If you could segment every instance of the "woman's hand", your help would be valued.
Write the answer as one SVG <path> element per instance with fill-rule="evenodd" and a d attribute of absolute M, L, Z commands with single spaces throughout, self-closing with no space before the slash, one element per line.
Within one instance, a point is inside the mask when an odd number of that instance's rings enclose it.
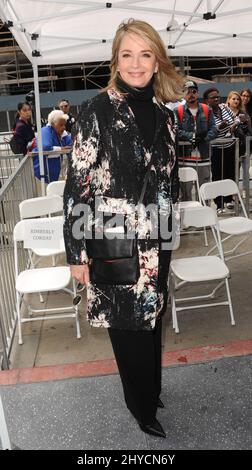
<path fill-rule="evenodd" d="M 230 132 L 233 133 L 234 133 L 234 132 L 236 129 L 238 125 L 238 123 L 234 122 L 236 123 L 232 124 L 232 126 L 230 128 Z"/>
<path fill-rule="evenodd" d="M 218 129 L 221 130 L 225 129 L 228 125 L 228 122 L 225 120 L 224 120 L 219 124 Z"/>
<path fill-rule="evenodd" d="M 72 277 L 74 277 L 79 283 L 83 285 L 87 285 L 89 282 L 89 265 L 87 264 L 83 264 L 85 265 L 70 265 L 70 269 Z"/>

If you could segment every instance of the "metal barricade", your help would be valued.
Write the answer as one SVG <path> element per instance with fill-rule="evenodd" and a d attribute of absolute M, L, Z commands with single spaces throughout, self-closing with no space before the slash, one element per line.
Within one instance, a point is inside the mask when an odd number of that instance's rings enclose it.
<path fill-rule="evenodd" d="M 222 139 L 218 138 L 209 142 L 209 165 L 211 171 L 212 149 L 213 147 L 217 147 L 221 148 L 221 165 L 222 169 L 221 174 L 221 179 L 225 178 L 224 171 L 224 149 L 227 144 L 235 144 L 235 181 L 239 188 L 240 162 L 241 160 L 239 156 L 239 139 L 234 137 Z M 189 166 L 194 167 L 199 176 L 200 161 L 202 163 L 199 153 L 197 149 L 193 149 L 188 156 L 189 152 L 186 147 L 192 146 L 191 142 L 185 141 L 179 141 L 179 166 Z M 246 171 L 244 177 L 246 185 L 246 194 L 248 197 L 246 200 L 246 208 L 248 209 L 249 205 L 249 176 L 250 154 L 250 144 L 252 137 L 247 137 L 246 142 L 246 156 L 242 158 L 246 158 Z M 238 215 L 239 209 L 238 201 L 235 201 L 235 213 Z M 212 179 L 210 170 L 210 180 Z M 201 184 L 201 181 L 198 182 Z"/>
<path fill-rule="evenodd" d="M 192 147 L 192 143 L 188 141 L 179 141 L 178 146 L 178 159 L 179 167 L 191 167 L 195 169 L 198 175 L 199 185 L 200 185 L 207 180 L 206 177 L 208 173 L 210 181 L 210 159 L 202 159 L 199 151 L 197 147 Z M 184 188 L 186 198 L 185 200 L 189 198 L 190 200 L 195 198 L 194 192 L 194 185 L 186 183 L 188 187 L 188 191 Z M 191 193 L 191 189 L 192 187 L 192 192 L 191 197 L 186 193 Z M 183 197 L 183 190 L 182 195 Z M 207 171 L 204 170 L 207 169 Z"/>
<path fill-rule="evenodd" d="M 36 196 L 36 188 L 31 158 L 27 156 L 23 157 L 19 165 L 0 190 L 0 368 L 9 369 L 9 357 L 12 345 L 16 323 L 16 302 L 14 262 L 13 231 L 15 225 L 20 220 L 19 211 L 19 204 L 22 200 Z M 24 270 L 28 263 L 27 253 L 21 248 L 20 255 Z"/>
<path fill-rule="evenodd" d="M 13 173 L 18 166 L 19 166 L 20 162 L 24 157 L 23 155 L 16 155 L 14 156 L 6 154 L 2 154 L 1 156 L 0 154 L 0 188 L 1 188 Z"/>
<path fill-rule="evenodd" d="M 0 132 L 0 143 L 6 142 L 6 141 L 10 140 L 13 135 L 13 132 L 11 131 L 7 131 L 5 132 Z"/>
<path fill-rule="evenodd" d="M 23 154 L 14 155 L 10 147 L 9 142 L 9 138 L 13 135 L 11 132 L 7 139 L 7 133 L 0 135 L 0 189 L 13 172 L 18 166 L 22 158 L 24 157 Z"/>
<path fill-rule="evenodd" d="M 60 158 L 60 164 L 61 168 L 60 172 L 59 179 L 65 179 L 65 176 L 64 171 L 66 171 L 66 168 L 64 168 L 66 165 L 63 166 L 63 158 L 68 155 L 72 153 L 72 149 L 65 149 L 63 153 L 58 150 L 43 151 L 44 160 L 46 173 L 48 178 L 49 184 L 51 181 L 50 182 L 49 167 L 49 160 L 55 158 Z M 39 156 L 38 152 L 32 151 L 34 152 L 29 152 L 28 155 L 32 157 Z"/>

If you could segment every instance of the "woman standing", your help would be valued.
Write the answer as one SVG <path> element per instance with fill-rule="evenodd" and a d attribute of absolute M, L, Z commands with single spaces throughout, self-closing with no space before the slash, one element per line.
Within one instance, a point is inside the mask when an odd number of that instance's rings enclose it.
<path fill-rule="evenodd" d="M 77 135 L 69 168 L 64 196 L 65 223 L 64 228 L 67 259 L 73 276 L 81 283 L 87 285 L 88 319 L 92 326 L 108 328 L 122 383 L 127 406 L 144 432 L 165 438 L 165 432 L 156 418 L 157 406 L 164 407 L 159 397 L 161 390 L 161 317 L 166 308 L 167 284 L 170 256 L 170 251 L 162 251 L 160 237 L 150 238 L 150 214 L 142 225 L 137 244 L 140 268 L 139 280 L 131 285 L 113 285 L 90 282 L 86 240 L 73 237 L 73 228 L 75 220 L 74 207 L 81 202 L 93 208 L 99 196 L 100 208 L 103 212 L 123 215 L 129 223 L 136 205 L 149 168 L 150 174 L 143 202 L 145 206 L 152 204 L 165 207 L 167 216 L 173 202 L 178 198 L 178 176 L 173 113 L 162 104 L 181 98 L 182 80 L 176 73 L 158 33 L 148 24 L 142 21 L 130 20 L 118 28 L 112 45 L 111 76 L 107 89 L 96 97 L 84 103 L 77 121 Z"/>
<path fill-rule="evenodd" d="M 219 90 L 216 88 L 209 88 L 203 93 L 203 97 L 208 105 L 212 108 L 214 115 L 215 122 L 218 132 L 218 138 L 225 139 L 229 139 L 232 137 L 237 125 L 234 114 L 227 105 L 220 103 L 220 99 Z M 235 143 L 229 141 L 221 146 L 217 144 L 212 147 L 211 165 L 212 175 L 212 180 L 215 181 L 223 179 L 230 179 L 235 180 Z M 218 197 L 214 199 L 217 207 L 217 212 L 221 213 L 225 211 L 224 206 L 225 202 L 227 209 L 233 209 L 234 207 L 232 196 L 226 196 L 224 197 Z"/>
<path fill-rule="evenodd" d="M 233 113 L 235 117 L 239 118 L 236 122 L 241 125 L 244 132 L 251 131 L 251 119 L 247 111 L 246 112 L 246 107 L 244 103 L 244 100 L 238 92 L 234 91 L 230 91 L 227 98 L 226 105 L 230 108 Z"/>
<path fill-rule="evenodd" d="M 25 155 L 27 154 L 29 144 L 31 144 L 33 139 L 35 135 L 34 132 L 34 128 L 31 123 L 32 111 L 30 104 L 26 102 L 19 102 L 18 105 L 16 121 L 13 127 L 13 131 L 15 139 L 16 150 L 15 153 L 19 153 Z"/>
<path fill-rule="evenodd" d="M 246 89 L 242 89 L 239 93 L 241 97 L 242 103 L 244 107 L 246 112 L 250 117 L 251 119 L 252 115 L 252 102 L 251 104 L 252 93 L 250 89 L 248 88 L 244 88 Z"/>
<path fill-rule="evenodd" d="M 245 108 L 244 101 L 239 93 L 235 91 L 231 91 L 228 95 L 226 103 L 233 113 L 235 117 L 235 122 L 237 123 L 237 127 L 234 131 L 234 135 L 239 138 L 239 155 L 241 159 L 240 161 L 242 166 L 243 174 L 243 186 L 242 197 L 244 198 L 246 197 L 245 186 L 246 185 L 244 176 L 246 173 L 246 163 L 245 159 L 246 149 L 246 137 L 252 135 L 251 119 Z"/>
<path fill-rule="evenodd" d="M 42 135 L 43 151 L 58 151 L 62 153 L 68 149 L 70 149 L 72 145 L 72 137 L 65 130 L 66 123 L 68 119 L 68 115 L 63 113 L 61 110 L 52 110 L 48 116 L 48 124 L 42 128 Z M 58 181 L 61 168 L 61 154 L 57 154 L 52 156 L 44 157 L 44 164 L 45 182 L 48 183 L 54 181 Z M 35 176 L 39 179 L 41 178 L 40 173 L 39 157 L 34 155 L 33 159 L 34 171 Z M 34 144 L 33 152 L 38 152 L 37 139 Z"/>

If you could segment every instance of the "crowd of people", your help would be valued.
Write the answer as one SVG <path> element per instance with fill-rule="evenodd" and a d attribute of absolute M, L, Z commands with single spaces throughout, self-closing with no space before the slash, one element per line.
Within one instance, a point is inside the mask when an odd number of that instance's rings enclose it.
<path fill-rule="evenodd" d="M 177 127 L 178 138 L 181 143 L 179 151 L 179 165 L 184 165 L 196 168 L 200 185 L 212 179 L 214 181 L 227 178 L 235 179 L 235 143 L 232 137 L 239 137 L 239 157 L 245 156 L 246 148 L 246 136 L 252 136 L 252 91 L 246 88 L 239 91 L 230 91 L 225 102 L 221 99 L 218 88 L 212 87 L 205 90 L 200 101 L 198 86 L 194 80 L 187 80 L 184 84 L 184 97 L 176 103 L 170 102 L 165 105 L 174 111 Z M 69 151 L 73 144 L 73 132 L 76 119 L 70 112 L 70 102 L 66 99 L 61 99 L 58 104 L 58 108 L 50 113 L 42 130 L 43 150 L 47 151 L 56 150 L 60 153 L 51 157 L 44 157 L 45 182 L 57 181 L 59 177 L 63 160 L 63 151 Z M 35 177 L 40 181 L 41 175 L 39 164 L 37 139 L 35 135 L 35 126 L 32 122 L 32 107 L 29 101 L 19 103 L 13 130 L 15 142 L 11 142 L 15 153 L 25 154 L 30 150 L 36 154 L 33 158 Z M 230 196 L 224 199 L 219 197 L 215 201 L 219 213 L 225 211 L 224 204 L 228 210 L 233 208 L 233 202 Z M 181 183 L 181 200 L 190 200 L 192 188 L 191 183 Z M 245 158 L 241 158 L 240 162 L 243 172 L 243 182 L 242 197 L 246 197 L 244 176 L 245 172 Z M 211 162 L 209 156 L 209 143 L 216 138 L 228 140 L 226 142 L 212 145 L 211 156 Z"/>
<path fill-rule="evenodd" d="M 43 119 L 42 136 L 43 151 L 47 152 L 54 151 L 52 155 L 48 155 L 44 156 L 44 171 L 45 183 L 59 180 L 60 173 L 63 160 L 63 155 L 71 149 L 73 144 L 72 133 L 75 122 L 75 118 L 70 112 L 70 103 L 68 99 L 59 100 L 58 109 L 52 110 L 49 114 L 46 123 Z M 32 114 L 32 104 L 27 101 L 19 103 L 15 120 L 13 127 L 13 137 L 10 142 L 10 146 L 15 154 L 21 154 L 25 155 L 29 152 L 33 152 L 33 157 L 34 174 L 37 180 L 41 180 L 41 173 L 38 154 L 38 145 L 37 136 L 35 132 L 35 124 Z"/>
<path fill-rule="evenodd" d="M 244 89 L 240 91 L 230 91 L 225 103 L 221 103 L 221 99 L 219 91 L 217 87 L 211 87 L 205 90 L 203 94 L 203 102 L 199 103 L 199 97 L 198 86 L 196 82 L 190 80 L 185 83 L 185 89 L 184 104 L 178 104 L 174 111 L 177 117 L 178 133 L 178 137 L 180 141 L 186 141 L 191 143 L 191 145 L 182 145 L 179 155 L 180 165 L 194 166 L 197 169 L 200 185 L 210 180 L 214 181 L 224 179 L 235 179 L 235 142 L 234 137 L 239 138 L 239 155 L 243 171 L 243 188 L 242 195 L 246 198 L 244 177 L 245 171 L 245 158 L 246 146 L 246 137 L 252 135 L 252 131 L 251 120 L 252 110 L 249 106 L 251 98 L 251 93 L 249 89 Z M 216 198 L 215 202 L 217 207 L 217 211 L 221 212 L 225 211 L 225 204 L 227 209 L 233 209 L 234 204 L 231 195 L 224 198 Z M 182 199 L 187 200 L 191 199 L 191 186 L 187 183 L 182 185 Z M 221 142 L 212 144 L 211 155 L 211 163 L 209 160 L 209 143 L 216 138 L 221 140 Z M 183 188 L 186 184 L 188 189 Z"/>

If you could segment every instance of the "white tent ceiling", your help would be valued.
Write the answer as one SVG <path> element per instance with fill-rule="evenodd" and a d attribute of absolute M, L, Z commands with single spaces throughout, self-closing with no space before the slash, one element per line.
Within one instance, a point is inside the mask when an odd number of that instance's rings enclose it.
<path fill-rule="evenodd" d="M 100 0 L 0 0 L 0 17 L 11 25 L 11 30 L 21 48 L 28 58 L 33 61 L 32 51 L 36 50 L 40 54 L 36 61 L 38 65 L 45 64 L 87 62 L 109 60 L 111 53 L 111 42 L 117 27 L 124 19 L 132 18 L 145 20 L 153 25 L 159 32 L 169 50 L 170 54 L 178 56 L 252 56 L 252 0 L 126 0 L 112 0 L 108 2 Z M 37 39 L 32 39 L 34 33 L 39 35 Z M 169 25 L 171 30 L 166 31 Z"/>

